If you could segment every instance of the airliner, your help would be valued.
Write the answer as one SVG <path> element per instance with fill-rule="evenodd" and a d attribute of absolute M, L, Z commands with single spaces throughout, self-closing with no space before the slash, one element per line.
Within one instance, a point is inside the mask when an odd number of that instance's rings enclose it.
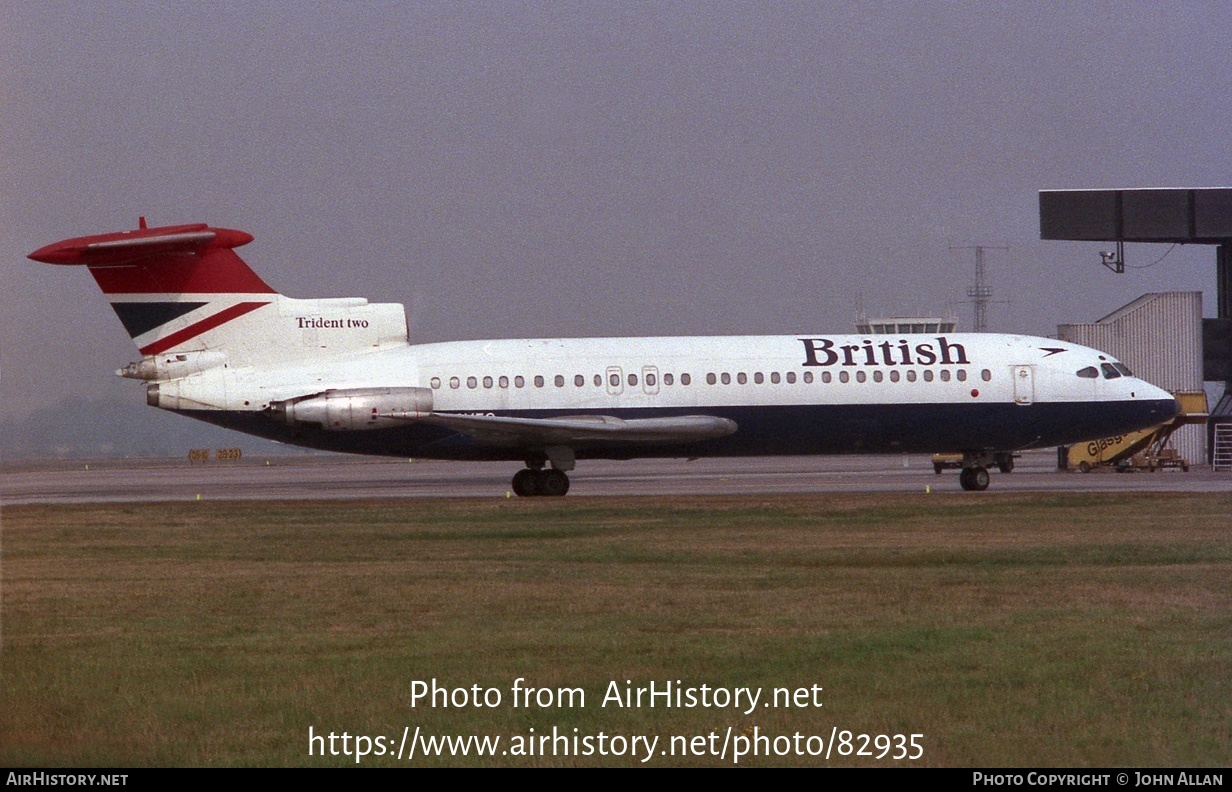
<path fill-rule="evenodd" d="M 1068 342 L 1021 335 L 948 333 L 884 335 L 805 333 L 777 336 L 660 337 L 485 340 L 411 344 L 403 305 L 356 298 L 298 299 L 283 296 L 266 284 L 234 251 L 254 238 L 246 232 L 197 224 L 150 228 L 142 217 L 136 230 L 67 239 L 29 254 L 34 261 L 87 267 L 143 356 L 116 373 L 145 382 L 148 405 L 284 443 L 339 452 L 448 460 L 499 460 L 525 464 L 511 479 L 518 496 L 563 496 L 577 460 L 881 453 L 961 453 L 961 487 L 977 491 L 988 488 L 990 466 L 1008 472 L 1017 451 L 1081 442 L 1157 425 L 1179 412 L 1174 396 L 1136 377 L 1113 356 Z"/>

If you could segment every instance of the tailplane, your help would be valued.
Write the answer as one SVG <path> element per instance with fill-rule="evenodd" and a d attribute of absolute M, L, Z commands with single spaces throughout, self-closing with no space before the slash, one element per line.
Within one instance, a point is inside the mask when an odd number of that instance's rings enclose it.
<path fill-rule="evenodd" d="M 143 217 L 138 230 L 69 239 L 39 249 L 28 257 L 49 264 L 86 265 L 144 358 L 120 371 L 123 376 L 151 380 L 184 376 L 218 366 L 235 367 L 355 353 L 407 343 L 406 315 L 400 304 L 370 304 L 363 298 L 300 300 L 280 295 L 260 278 L 233 250 L 253 240 L 247 232 L 196 224 L 148 228 Z"/>

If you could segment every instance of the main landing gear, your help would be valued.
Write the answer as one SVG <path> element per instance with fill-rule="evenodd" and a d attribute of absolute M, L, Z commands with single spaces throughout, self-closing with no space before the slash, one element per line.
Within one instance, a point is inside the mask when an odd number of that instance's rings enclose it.
<path fill-rule="evenodd" d="M 567 493 L 570 483 L 565 472 L 557 469 L 538 469 L 526 468 L 515 474 L 512 480 L 512 491 L 520 497 L 542 496 L 557 497 L 563 496 Z"/>
<path fill-rule="evenodd" d="M 560 446 L 551 446 L 544 449 L 542 456 L 534 455 L 527 460 L 527 468 L 516 473 L 512 480 L 512 491 L 520 497 L 531 497 L 535 496 L 562 497 L 568 492 L 570 484 L 567 472 L 574 469 L 576 460 L 574 452 L 571 448 Z M 551 462 L 551 469 L 545 469 L 545 462 Z"/>

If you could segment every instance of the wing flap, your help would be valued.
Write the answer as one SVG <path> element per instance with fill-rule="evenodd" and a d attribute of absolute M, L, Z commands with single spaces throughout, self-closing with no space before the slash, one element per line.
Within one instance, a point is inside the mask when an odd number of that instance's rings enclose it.
<path fill-rule="evenodd" d="M 608 445 L 688 443 L 731 435 L 739 428 L 734 421 L 716 416 L 695 415 L 627 420 L 605 415 L 586 415 L 544 419 L 439 413 L 434 412 L 427 415 L 415 415 L 407 413 L 387 413 L 380 417 L 408 420 L 443 426 L 474 437 L 476 441 L 487 445 L 588 447 Z"/>

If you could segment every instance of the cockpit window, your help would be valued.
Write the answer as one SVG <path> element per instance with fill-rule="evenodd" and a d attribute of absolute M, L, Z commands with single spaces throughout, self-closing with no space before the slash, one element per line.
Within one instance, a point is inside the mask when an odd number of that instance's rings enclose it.
<path fill-rule="evenodd" d="M 1122 376 L 1121 372 L 1110 363 L 1104 363 L 1100 365 L 1105 379 L 1114 379 Z"/>
<path fill-rule="evenodd" d="M 1076 372 L 1077 376 L 1081 378 L 1090 378 L 1095 379 L 1099 377 L 1099 371 L 1093 366 L 1088 366 Z"/>
<path fill-rule="evenodd" d="M 1124 376 L 1130 377 L 1134 376 L 1131 370 L 1127 366 L 1120 362 L 1111 364 Z"/>

